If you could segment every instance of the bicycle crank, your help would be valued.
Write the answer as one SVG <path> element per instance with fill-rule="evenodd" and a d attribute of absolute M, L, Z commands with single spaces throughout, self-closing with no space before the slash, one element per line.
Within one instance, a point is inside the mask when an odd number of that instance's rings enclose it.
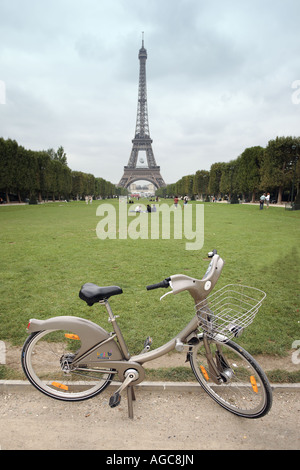
<path fill-rule="evenodd" d="M 118 390 L 111 396 L 109 401 L 109 405 L 111 408 L 115 407 L 119 405 L 121 400 L 121 392 L 133 382 L 137 380 L 139 378 L 139 374 L 137 370 L 133 369 L 127 369 L 124 374 L 125 378 Z"/>

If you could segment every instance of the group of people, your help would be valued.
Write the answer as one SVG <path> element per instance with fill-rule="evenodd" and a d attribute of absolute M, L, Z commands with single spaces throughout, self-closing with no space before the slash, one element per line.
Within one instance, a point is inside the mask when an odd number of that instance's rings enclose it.
<path fill-rule="evenodd" d="M 177 196 L 174 197 L 174 203 L 176 209 L 178 206 L 178 202 L 179 200 Z M 184 204 L 185 206 L 188 202 L 188 197 L 186 196 L 184 196 L 183 200 L 184 202 Z"/>
<path fill-rule="evenodd" d="M 267 193 L 267 195 L 264 193 L 263 193 L 260 198 L 260 210 L 262 210 L 265 202 L 266 202 L 267 209 L 268 207 L 269 209 L 270 199 L 270 193 Z"/>
<path fill-rule="evenodd" d="M 85 196 L 85 200 L 86 204 L 90 203 L 91 204 L 93 200 L 93 197 L 91 196 Z"/>
<path fill-rule="evenodd" d="M 154 203 L 152 206 L 152 208 L 148 203 L 147 205 L 147 210 L 148 214 L 150 212 L 156 212 L 156 207 Z M 142 211 L 142 207 L 143 206 L 139 205 L 137 206 L 136 206 L 135 210 L 136 214 L 138 212 L 144 212 Z"/>

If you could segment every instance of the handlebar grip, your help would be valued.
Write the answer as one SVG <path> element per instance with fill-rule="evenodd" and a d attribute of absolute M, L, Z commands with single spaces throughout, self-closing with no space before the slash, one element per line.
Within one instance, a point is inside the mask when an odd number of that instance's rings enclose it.
<path fill-rule="evenodd" d="M 154 284 L 146 286 L 147 291 L 148 290 L 151 290 L 159 288 L 167 288 L 169 287 L 169 283 L 171 279 L 172 278 L 167 278 L 162 281 L 156 284 Z"/>
<path fill-rule="evenodd" d="M 208 253 L 208 257 L 212 258 L 213 256 L 217 254 L 217 250 L 215 248 L 214 250 Z"/>

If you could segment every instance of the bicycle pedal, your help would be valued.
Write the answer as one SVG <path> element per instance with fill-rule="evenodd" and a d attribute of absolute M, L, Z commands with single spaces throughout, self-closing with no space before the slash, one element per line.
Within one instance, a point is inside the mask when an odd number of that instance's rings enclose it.
<path fill-rule="evenodd" d="M 119 405 L 121 400 L 121 396 L 118 392 L 116 393 L 110 397 L 109 401 L 109 405 L 112 409 L 113 408 Z"/>

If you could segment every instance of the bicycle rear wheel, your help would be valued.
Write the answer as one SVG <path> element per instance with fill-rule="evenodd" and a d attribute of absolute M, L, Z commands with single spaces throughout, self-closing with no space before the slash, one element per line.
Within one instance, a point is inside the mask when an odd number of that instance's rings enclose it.
<path fill-rule="evenodd" d="M 87 364 L 81 364 L 77 367 L 72 367 L 72 361 L 75 356 L 76 352 L 80 347 L 80 339 L 75 335 L 67 331 L 61 330 L 47 330 L 33 333 L 28 337 L 23 347 L 21 359 L 24 372 L 30 382 L 41 392 L 53 398 L 65 401 L 78 401 L 91 398 L 103 391 L 111 382 L 113 375 L 108 368 L 106 373 L 96 368 L 88 369 Z"/>
<path fill-rule="evenodd" d="M 203 388 L 210 396 L 214 400 L 221 406 L 230 412 L 241 417 L 250 418 L 259 418 L 267 414 L 271 407 L 272 403 L 272 393 L 270 385 L 266 376 L 262 369 L 250 354 L 240 346 L 230 340 L 225 343 L 219 343 L 211 339 L 205 338 L 206 348 L 202 337 L 197 345 L 195 345 L 190 353 L 190 361 L 191 367 L 198 381 Z"/>

